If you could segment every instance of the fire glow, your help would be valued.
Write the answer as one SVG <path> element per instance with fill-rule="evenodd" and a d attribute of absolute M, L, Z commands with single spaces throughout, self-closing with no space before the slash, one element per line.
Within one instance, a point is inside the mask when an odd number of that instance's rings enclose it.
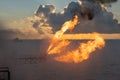
<path fill-rule="evenodd" d="M 102 49 L 100 48 L 104 47 L 105 43 L 104 39 L 97 33 L 96 32 L 92 33 L 91 34 L 91 38 L 93 39 L 85 43 L 80 43 L 78 47 L 78 48 L 71 50 L 70 51 L 67 47 L 70 45 L 71 41 L 62 38 L 63 34 L 68 30 L 73 30 L 76 25 L 77 25 L 78 21 L 78 16 L 75 16 L 73 20 L 68 21 L 63 24 L 61 29 L 58 31 L 56 33 L 51 41 L 50 45 L 49 46 L 47 51 L 48 53 L 48 55 L 56 55 L 58 56 L 54 56 L 54 60 L 61 62 L 72 63 L 78 63 L 88 59 L 91 53 L 95 51 L 97 49 Z"/>

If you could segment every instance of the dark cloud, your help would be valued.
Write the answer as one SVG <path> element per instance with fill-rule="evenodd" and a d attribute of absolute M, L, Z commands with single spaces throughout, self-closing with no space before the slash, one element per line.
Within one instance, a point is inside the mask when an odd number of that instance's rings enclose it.
<path fill-rule="evenodd" d="M 63 23 L 68 20 L 73 19 L 74 15 L 78 15 L 79 16 L 79 20 L 80 22 L 75 29 L 71 32 L 69 33 L 82 33 L 80 32 L 85 33 L 93 32 L 106 33 L 119 33 L 120 31 L 120 25 L 119 25 L 117 20 L 115 19 L 113 19 L 113 15 L 112 12 L 108 12 L 105 8 L 100 5 L 100 3 L 93 3 L 92 0 L 86 0 L 81 0 L 82 2 L 82 6 L 80 2 L 73 2 L 69 3 L 69 4 L 66 8 L 65 7 L 63 11 L 58 13 L 59 12 L 55 12 L 55 7 L 51 5 L 43 5 L 45 6 L 40 5 L 40 6 L 36 12 L 35 15 L 36 16 L 41 18 L 41 15 L 45 15 L 43 16 L 47 19 L 45 23 L 43 24 L 50 24 L 48 25 L 52 26 L 53 31 L 55 32 L 60 29 Z M 43 23 L 43 22 L 38 19 L 37 21 L 33 23 L 33 27 L 37 28 L 38 29 L 37 27 L 41 27 L 40 24 Z M 102 2 L 103 1 L 97 0 L 93 0 L 94 1 L 98 2 Z"/>
<path fill-rule="evenodd" d="M 117 20 L 113 18 L 113 16 L 112 12 L 108 12 L 105 8 L 101 7 L 100 3 L 93 3 L 92 1 L 88 0 L 80 0 L 82 1 L 82 5 L 79 1 L 77 2 L 73 2 L 69 3 L 67 7 L 63 9 L 64 10 L 60 12 L 56 12 L 56 8 L 52 5 L 40 5 L 38 9 L 35 13 L 34 17 L 32 17 L 28 19 L 30 23 L 30 24 L 27 25 L 32 27 L 27 27 L 26 25 L 26 29 L 24 28 L 18 29 L 20 28 L 14 29 L 4 29 L 3 21 L 2 23 L 0 20 L 0 39 L 9 39 L 7 38 L 13 39 L 17 37 L 23 39 L 27 38 L 31 38 L 42 37 L 39 35 L 43 34 L 47 36 L 49 36 L 49 34 L 54 33 L 59 30 L 64 22 L 69 20 L 73 19 L 74 16 L 77 15 L 79 16 L 79 23 L 75 28 L 73 31 L 67 31 L 67 33 L 88 33 L 92 32 L 107 33 L 120 33 L 120 25 L 119 25 Z M 23 20 L 24 23 L 28 23 L 28 22 Z M 19 24 L 19 23 L 20 22 L 16 23 Z"/>
<path fill-rule="evenodd" d="M 38 16 L 39 16 L 43 13 L 45 16 L 49 16 L 49 14 L 53 12 L 55 9 L 56 8 L 52 5 L 40 5 L 38 9 L 39 10 L 37 10 L 35 15 Z"/>
<path fill-rule="evenodd" d="M 88 1 L 96 3 L 98 3 L 98 2 L 103 4 L 107 3 L 111 3 L 119 1 L 117 0 L 78 0 L 81 1 Z"/>
<path fill-rule="evenodd" d="M 94 1 L 94 2 L 99 2 L 104 4 L 104 3 L 113 3 L 113 2 L 117 2 L 118 0 L 91 0 L 91 1 Z M 90 0 L 89 0 L 90 1 Z"/>

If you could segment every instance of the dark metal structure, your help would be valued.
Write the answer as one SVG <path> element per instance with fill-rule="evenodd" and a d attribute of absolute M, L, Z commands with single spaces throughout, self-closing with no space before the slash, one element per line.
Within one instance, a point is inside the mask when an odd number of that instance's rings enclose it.
<path fill-rule="evenodd" d="M 10 80 L 10 72 L 8 67 L 0 67 L 0 80 Z"/>

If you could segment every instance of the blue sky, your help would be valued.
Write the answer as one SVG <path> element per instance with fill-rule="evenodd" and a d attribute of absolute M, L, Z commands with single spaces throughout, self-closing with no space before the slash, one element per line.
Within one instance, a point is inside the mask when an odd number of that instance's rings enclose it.
<path fill-rule="evenodd" d="M 23 18 L 28 16 L 32 16 L 37 8 L 40 4 L 52 4 L 56 6 L 56 8 L 58 11 L 63 9 L 65 5 L 66 5 L 73 0 L 63 0 L 65 1 L 57 0 L 52 0 L 54 1 L 46 0 L 0 0 L 0 17 L 2 17 L 2 19 L 12 20 L 15 19 Z M 78 0 L 74 0 L 76 1 Z"/>
<path fill-rule="evenodd" d="M 52 5 L 56 6 L 57 11 L 59 11 L 63 9 L 68 3 L 69 5 L 69 2 L 74 1 L 78 1 L 76 0 L 0 0 L 0 18 L 3 20 L 10 21 L 19 19 L 31 16 L 35 15 L 34 14 L 34 13 L 37 9 L 40 4 L 54 4 Z M 119 3 L 120 5 L 120 0 L 118 0 L 118 1 L 117 3 L 113 3 L 111 8 L 109 10 L 113 12 L 117 18 L 118 19 L 120 20 L 120 14 L 119 16 L 120 11 L 119 10 L 120 8 Z"/>

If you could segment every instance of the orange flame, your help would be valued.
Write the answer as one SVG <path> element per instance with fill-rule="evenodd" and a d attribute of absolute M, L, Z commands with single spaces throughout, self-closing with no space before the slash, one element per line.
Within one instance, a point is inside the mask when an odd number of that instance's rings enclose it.
<path fill-rule="evenodd" d="M 88 59 L 91 53 L 96 50 L 96 48 L 100 49 L 101 48 L 105 45 L 105 43 L 104 39 L 100 37 L 97 33 L 94 33 L 92 37 L 94 37 L 96 38 L 92 41 L 88 41 L 87 43 L 83 43 L 79 45 L 78 49 L 72 51 L 65 54 L 61 56 L 55 57 L 54 59 L 61 62 L 72 62 L 76 63 L 81 62 L 84 60 Z"/>
<path fill-rule="evenodd" d="M 51 45 L 49 46 L 48 50 L 48 54 L 56 54 L 61 53 L 63 48 L 64 48 L 71 43 L 67 40 L 59 40 L 57 41 L 53 40 Z M 55 42 L 54 43 L 54 41 L 55 41 Z"/>
<path fill-rule="evenodd" d="M 70 45 L 70 41 L 66 40 L 65 40 L 61 38 L 65 31 L 74 29 L 75 25 L 77 25 L 78 21 L 78 16 L 75 16 L 73 20 L 72 22 L 72 20 L 65 22 L 62 26 L 61 30 L 57 31 L 55 35 L 54 36 L 54 37 L 51 42 L 50 46 L 48 48 L 48 53 L 49 55 L 58 54 L 62 54 L 54 57 L 54 58 L 56 61 L 65 62 L 71 63 L 72 62 L 76 63 L 81 62 L 84 60 L 85 60 L 89 58 L 90 54 L 98 48 L 99 49 L 103 47 L 104 47 L 105 43 L 104 39 L 101 37 L 100 37 L 98 33 L 93 33 L 91 37 L 95 40 L 87 41 L 89 42 L 85 43 L 79 44 L 79 47 L 75 50 L 68 51 L 67 46 Z M 66 54 L 61 53 L 63 52 Z"/>
<path fill-rule="evenodd" d="M 78 20 L 78 16 L 75 16 L 73 20 L 72 22 L 72 20 L 65 22 L 62 26 L 61 30 L 57 31 L 54 37 L 51 42 L 50 46 L 48 48 L 48 54 L 56 54 L 61 51 L 59 50 L 63 48 L 62 47 L 66 46 L 70 43 L 69 42 L 68 40 L 60 40 L 60 39 L 64 33 L 64 32 L 68 30 L 72 30 L 75 26 L 76 24 L 77 26 Z M 56 44 L 57 44 L 57 45 L 56 46 Z"/>
<path fill-rule="evenodd" d="M 55 35 L 55 38 L 60 38 L 64 33 L 65 32 L 68 30 L 72 30 L 75 26 L 76 24 L 77 26 L 78 20 L 78 16 L 75 16 L 73 20 L 72 22 L 72 20 L 65 22 L 62 26 L 61 30 L 57 31 Z"/>

